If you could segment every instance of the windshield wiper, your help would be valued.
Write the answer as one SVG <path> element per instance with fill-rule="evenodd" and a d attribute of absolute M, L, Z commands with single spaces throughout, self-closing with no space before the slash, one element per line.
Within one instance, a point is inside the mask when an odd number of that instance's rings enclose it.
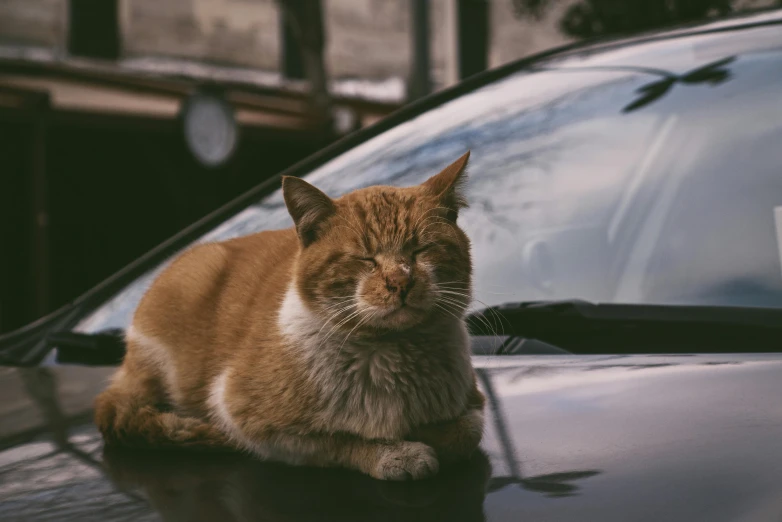
<path fill-rule="evenodd" d="M 65 331 L 57 332 L 47 335 L 46 342 L 49 347 L 56 350 L 56 362 L 66 364 L 76 364 L 92 366 L 111 366 L 118 365 L 122 362 L 125 352 L 124 330 L 118 329 L 113 329 L 90 334 Z"/>
<path fill-rule="evenodd" d="M 110 329 L 90 334 L 64 330 L 42 335 L 38 331 L 22 332 L 11 339 L 0 353 L 0 365 L 23 367 L 36 366 L 45 360 L 51 352 L 55 350 L 55 359 L 58 363 L 96 366 L 117 365 L 121 363 L 125 353 L 124 330 L 120 329 Z"/>
<path fill-rule="evenodd" d="M 782 352 L 782 309 L 739 307 L 619 304 L 597 304 L 580 300 L 536 301 L 508 303 L 478 311 L 468 316 L 467 321 L 473 340 L 473 354 L 597 354 L 640 353 L 749 353 Z M 48 334 L 44 343 L 47 351 L 56 350 L 57 363 L 102 366 L 113 366 L 121 363 L 125 353 L 124 330 L 116 329 L 89 334 L 64 331 Z M 7 364 L 19 364 L 9 353 L 0 362 Z"/>
<path fill-rule="evenodd" d="M 578 300 L 560 301 L 537 301 L 509 303 L 476 312 L 468 317 L 469 330 L 475 335 L 498 335 L 542 341 L 573 353 L 611 354 L 622 353 L 721 353 L 782 352 L 782 309 L 737 307 L 663 305 L 599 304 Z"/>

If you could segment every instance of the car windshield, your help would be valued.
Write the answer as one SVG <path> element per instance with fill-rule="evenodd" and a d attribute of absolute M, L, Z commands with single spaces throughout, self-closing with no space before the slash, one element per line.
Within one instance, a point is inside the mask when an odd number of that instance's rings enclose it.
<path fill-rule="evenodd" d="M 642 44 L 636 52 L 646 68 L 631 67 L 634 61 L 620 51 L 571 57 L 512 74 L 419 115 L 328 161 L 305 177 L 333 197 L 373 184 L 417 185 L 468 150 L 472 150 L 468 196 L 470 206 L 458 218 L 473 242 L 475 309 L 504 302 L 577 298 L 598 302 L 782 307 L 782 105 L 779 101 L 782 82 L 782 43 L 777 26 L 752 30 L 762 48 L 724 46 L 726 35 L 704 35 L 681 41 Z M 279 190 L 232 217 L 202 237 L 198 242 L 214 241 L 292 225 Z M 165 263 L 141 277 L 83 319 L 75 330 L 87 332 L 126 327 L 141 296 Z"/>

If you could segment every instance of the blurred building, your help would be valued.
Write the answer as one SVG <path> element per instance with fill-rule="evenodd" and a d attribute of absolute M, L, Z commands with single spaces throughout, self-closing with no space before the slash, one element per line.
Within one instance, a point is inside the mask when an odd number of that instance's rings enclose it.
<path fill-rule="evenodd" d="M 116 4 L 120 22 L 122 56 L 138 67 L 151 67 L 164 62 L 164 58 L 184 59 L 250 68 L 274 74 L 280 74 L 283 42 L 279 10 L 275 0 L 87 0 L 84 4 Z M 410 0 L 323 0 L 327 37 L 326 63 L 330 76 L 337 80 L 357 79 L 380 81 L 392 79 L 403 80 L 408 75 L 411 50 Z M 557 18 L 563 7 L 558 7 L 542 20 L 520 20 L 514 15 L 513 0 L 472 0 L 466 3 L 488 4 L 489 30 L 488 66 L 493 67 L 565 41 L 557 29 Z M 67 50 L 68 34 L 68 0 L 4 0 L 0 5 L 0 40 L 13 41 L 59 51 Z M 448 84 L 448 56 L 453 46 L 451 25 L 456 25 L 455 0 L 429 0 L 432 75 L 436 86 Z M 401 98 L 404 92 L 398 87 L 392 93 Z"/>
<path fill-rule="evenodd" d="M 67 302 L 199 217 L 322 146 L 323 141 L 311 119 L 299 48 L 275 0 L 5 0 L 0 3 L 0 209 L 0 332 L 11 330 Z M 404 104 L 413 51 L 411 0 L 324 0 L 325 58 L 337 129 L 344 133 L 372 123 Z M 460 76 L 456 34 L 466 23 L 477 36 L 472 69 L 484 69 L 563 41 L 551 23 L 526 23 L 513 19 L 511 2 L 496 0 L 430 0 L 429 5 L 428 63 L 434 89 L 456 82 Z M 238 132 L 228 160 L 214 165 L 205 164 L 184 138 L 184 110 L 193 95 L 209 87 L 231 109 Z M 205 143 L 226 137 L 204 136 Z M 462 11 L 473 7 L 477 16 Z"/>

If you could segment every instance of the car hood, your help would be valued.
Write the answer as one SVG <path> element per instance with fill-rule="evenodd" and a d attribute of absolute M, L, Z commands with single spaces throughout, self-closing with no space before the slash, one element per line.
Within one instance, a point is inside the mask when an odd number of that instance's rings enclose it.
<path fill-rule="evenodd" d="M 604 521 L 653 520 L 765 521 L 782 519 L 782 355 L 683 355 L 679 356 L 567 356 L 475 357 L 481 385 L 489 399 L 486 433 L 481 452 L 466 464 L 444 469 L 436 479 L 412 483 L 384 483 L 348 471 L 299 468 L 259 462 L 243 455 L 126 451 L 104 452 L 99 435 L 84 416 L 92 397 L 102 385 L 107 371 L 73 367 L 28 370 L 22 377 L 5 374 L 0 382 L 9 401 L 0 421 L 6 449 L 0 453 L 0 520 L 255 520 L 294 521 L 327 520 Z M 11 434 L 12 411 L 30 414 L 37 408 L 45 422 L 42 429 Z"/>

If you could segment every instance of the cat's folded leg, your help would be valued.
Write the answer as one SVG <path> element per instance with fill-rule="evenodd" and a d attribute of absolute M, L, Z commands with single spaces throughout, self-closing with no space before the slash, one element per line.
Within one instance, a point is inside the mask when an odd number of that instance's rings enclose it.
<path fill-rule="evenodd" d="M 348 461 L 357 469 L 366 473 L 375 478 L 383 480 L 391 480 L 422 479 L 436 474 L 439 469 L 439 463 L 434 450 L 429 446 L 420 442 L 402 441 L 385 442 L 369 441 L 359 439 L 351 443 L 353 454 Z"/>
<path fill-rule="evenodd" d="M 137 368 L 130 373 L 124 367 L 115 376 L 111 385 L 97 397 L 95 405 L 95 421 L 107 444 L 148 448 L 185 447 L 195 449 L 227 450 L 233 448 L 228 439 L 213 426 L 197 418 L 181 416 L 175 413 L 162 411 L 155 406 L 166 397 L 156 376 Z"/>
<path fill-rule="evenodd" d="M 454 419 L 425 425 L 417 428 L 407 437 L 411 440 L 422 442 L 434 448 L 439 459 L 444 462 L 450 462 L 467 459 L 478 447 L 482 438 L 484 425 L 484 415 L 483 411 L 485 399 L 477 388 L 471 392 L 466 411 L 460 416 Z"/>
<path fill-rule="evenodd" d="M 278 432 L 266 432 L 252 437 L 253 442 L 246 446 L 262 457 L 294 464 L 327 467 L 343 467 L 360 471 L 380 480 L 418 480 L 434 475 L 439 471 L 439 463 L 434 450 L 424 443 L 411 441 L 370 440 L 348 433 L 324 434 L 315 433 L 294 435 Z"/>
<path fill-rule="evenodd" d="M 409 436 L 410 440 L 419 441 L 434 448 L 439 459 L 445 462 L 450 462 L 467 459 L 478 447 L 482 438 L 483 426 L 483 411 L 478 409 L 471 409 L 455 419 L 419 427 Z"/>

